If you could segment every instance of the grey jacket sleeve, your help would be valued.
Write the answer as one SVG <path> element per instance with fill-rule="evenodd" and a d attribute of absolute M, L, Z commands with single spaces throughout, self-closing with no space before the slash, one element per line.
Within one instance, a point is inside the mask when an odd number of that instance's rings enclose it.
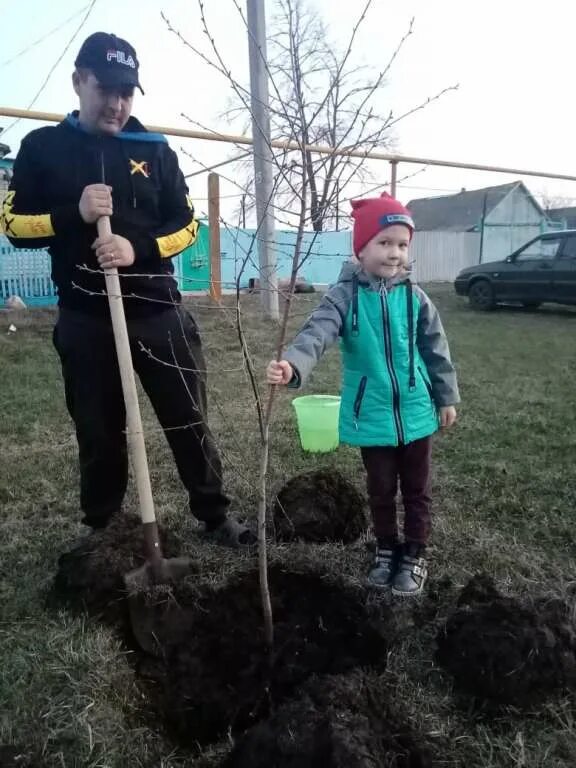
<path fill-rule="evenodd" d="M 282 358 L 290 363 L 294 369 L 294 376 L 289 386 L 295 388 L 303 386 L 314 367 L 329 346 L 337 340 L 342 330 L 351 299 L 351 283 L 345 282 L 338 282 L 326 293 L 319 304 L 309 317 L 291 345 L 285 351 Z"/>
<path fill-rule="evenodd" d="M 432 388 L 434 399 L 438 408 L 455 405 L 460 401 L 456 372 L 451 359 L 447 338 L 437 309 L 430 299 L 419 287 L 415 285 L 414 289 L 420 299 L 420 309 L 417 327 L 417 344 L 420 354 L 426 365 Z"/>

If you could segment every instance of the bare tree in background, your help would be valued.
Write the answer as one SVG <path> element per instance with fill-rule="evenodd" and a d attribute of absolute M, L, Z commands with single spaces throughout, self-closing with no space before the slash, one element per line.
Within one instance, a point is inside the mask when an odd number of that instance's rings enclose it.
<path fill-rule="evenodd" d="M 551 211 L 555 209 L 574 207 L 574 198 L 555 195 L 552 195 L 545 191 L 539 195 L 541 204 L 544 211 Z"/>
<path fill-rule="evenodd" d="M 438 99 L 448 88 L 403 115 L 395 116 L 391 110 L 383 114 L 380 105 L 390 69 L 413 31 L 413 19 L 382 70 L 375 73 L 371 67 L 355 63 L 355 49 L 359 30 L 367 21 L 373 0 L 367 0 L 352 31 L 346 50 L 338 50 L 331 40 L 326 26 L 318 14 L 307 5 L 307 0 L 276 0 L 276 13 L 272 20 L 268 46 L 269 74 L 274 86 L 270 91 L 271 126 L 273 139 L 292 141 L 297 137 L 306 145 L 321 145 L 338 149 L 360 149 L 365 152 L 390 150 L 393 145 L 393 128 L 402 119 Z M 365 159 L 339 155 L 321 155 L 307 150 L 303 159 L 297 149 L 287 157 L 285 178 L 278 184 L 277 201 L 285 210 L 298 209 L 299 185 L 304 161 L 309 186 L 308 225 L 314 232 L 321 232 L 336 221 L 342 208 L 344 192 L 351 179 L 364 180 L 369 175 Z M 235 103 L 227 118 L 248 117 L 243 99 Z"/>

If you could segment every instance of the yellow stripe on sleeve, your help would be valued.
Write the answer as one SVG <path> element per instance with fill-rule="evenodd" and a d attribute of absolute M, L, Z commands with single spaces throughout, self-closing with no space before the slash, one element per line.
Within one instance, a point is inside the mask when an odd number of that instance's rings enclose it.
<path fill-rule="evenodd" d="M 55 234 L 49 214 L 34 215 L 28 214 L 17 214 L 13 213 L 15 195 L 15 191 L 9 191 L 6 196 L 0 214 L 0 232 L 14 238 L 24 238 L 28 239 L 52 237 Z"/>
<path fill-rule="evenodd" d="M 157 238 L 156 241 L 157 242 L 161 258 L 171 258 L 184 250 L 196 241 L 199 225 L 198 221 L 193 220 L 186 227 L 172 234 Z"/>

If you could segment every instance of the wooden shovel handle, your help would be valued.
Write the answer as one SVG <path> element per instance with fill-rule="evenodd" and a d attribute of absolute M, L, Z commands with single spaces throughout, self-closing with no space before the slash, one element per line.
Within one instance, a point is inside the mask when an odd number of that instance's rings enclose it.
<path fill-rule="evenodd" d="M 156 520 L 143 429 L 126 320 L 119 276 L 116 267 L 104 270 L 108 298 L 126 411 L 128 448 L 135 475 L 142 523 L 144 524 L 148 558 L 154 560 L 162 556 L 156 528 Z M 101 217 L 97 223 L 99 237 L 111 236 L 111 226 L 109 217 Z"/>

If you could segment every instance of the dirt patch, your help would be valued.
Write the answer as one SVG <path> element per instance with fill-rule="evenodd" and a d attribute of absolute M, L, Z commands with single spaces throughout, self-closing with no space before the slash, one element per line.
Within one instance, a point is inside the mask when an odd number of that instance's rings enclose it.
<path fill-rule="evenodd" d="M 253 727 L 240 739 L 224 764 L 224 768 L 333 768 L 428 768 L 433 765 L 431 744 L 422 736 L 413 732 L 402 715 L 396 702 L 389 700 L 385 685 L 377 680 L 370 680 L 360 673 L 314 681 L 306 687 L 301 697 L 284 705 L 268 720 Z"/>
<path fill-rule="evenodd" d="M 225 582 L 215 585 L 192 576 L 173 585 L 167 592 L 157 589 L 144 593 L 157 645 L 158 654 L 146 655 L 134 649 L 127 621 L 128 614 L 123 579 L 126 572 L 141 565 L 144 559 L 141 529 L 136 516 L 119 516 L 103 533 L 61 557 L 53 592 L 68 605 L 83 609 L 113 625 L 129 646 L 145 702 L 141 715 L 162 724 L 179 745 L 196 750 L 198 745 L 214 744 L 229 733 L 240 735 L 301 693 L 302 686 L 313 678 L 349 674 L 363 667 L 383 671 L 395 628 L 389 605 L 369 599 L 365 589 L 330 575 L 316 565 L 290 566 L 277 562 L 270 564 L 269 575 L 275 624 L 275 648 L 269 657 L 264 647 L 258 573 L 252 561 L 246 560 Z M 180 542 L 168 532 L 161 533 L 166 556 L 179 556 Z"/>
<path fill-rule="evenodd" d="M 86 541 L 60 557 L 52 591 L 51 598 L 74 609 L 87 611 L 113 625 L 123 622 L 126 611 L 123 575 L 145 563 L 141 520 L 136 516 L 128 513 L 116 516 L 103 531 L 87 537 Z M 177 557 L 180 553 L 180 541 L 173 533 L 160 528 L 161 543 L 166 557 Z"/>
<path fill-rule="evenodd" d="M 343 674 L 357 667 L 385 668 L 388 645 L 387 624 L 382 615 L 386 608 L 367 606 L 365 591 L 330 578 L 313 570 L 291 571 L 273 564 L 269 573 L 275 623 L 275 651 L 267 661 L 262 638 L 262 618 L 257 572 L 252 570 L 237 575 L 221 588 L 197 590 L 184 583 L 175 588 L 177 601 L 186 619 L 173 627 L 163 627 L 162 634 L 168 641 L 164 649 L 164 663 L 152 665 L 147 693 L 153 696 L 169 730 L 183 744 L 210 744 L 228 732 L 239 733 L 268 715 L 271 708 L 288 699 L 312 675 Z"/>
<path fill-rule="evenodd" d="M 281 490 L 273 507 L 273 517 L 277 540 L 286 542 L 298 540 L 314 543 L 337 542 L 350 543 L 356 540 L 367 528 L 366 501 L 353 485 L 338 472 L 333 470 L 321 470 L 293 477 Z"/>
<path fill-rule="evenodd" d="M 30 751 L 14 745 L 0 745 L 0 768 L 39 768 L 43 763 L 36 758 L 31 756 Z"/>
<path fill-rule="evenodd" d="M 493 579 L 485 573 L 474 575 L 461 591 L 458 597 L 457 602 L 458 607 L 468 606 L 472 606 L 476 604 L 488 604 L 503 597 L 499 590 L 497 589 Z"/>
<path fill-rule="evenodd" d="M 435 623 L 441 621 L 453 607 L 457 590 L 451 579 L 447 575 L 438 579 L 433 576 L 426 583 L 424 592 L 420 599 L 414 602 L 412 608 L 412 613 L 415 626 L 424 630 L 429 630 L 434 627 Z"/>
<path fill-rule="evenodd" d="M 567 604 L 558 600 L 524 602 L 501 595 L 489 577 L 481 576 L 474 579 L 463 589 L 459 601 L 459 607 L 449 618 L 437 638 L 437 662 L 453 675 L 456 687 L 478 699 L 494 704 L 510 704 L 522 708 L 533 706 L 545 698 L 576 686 L 576 629 Z"/>

